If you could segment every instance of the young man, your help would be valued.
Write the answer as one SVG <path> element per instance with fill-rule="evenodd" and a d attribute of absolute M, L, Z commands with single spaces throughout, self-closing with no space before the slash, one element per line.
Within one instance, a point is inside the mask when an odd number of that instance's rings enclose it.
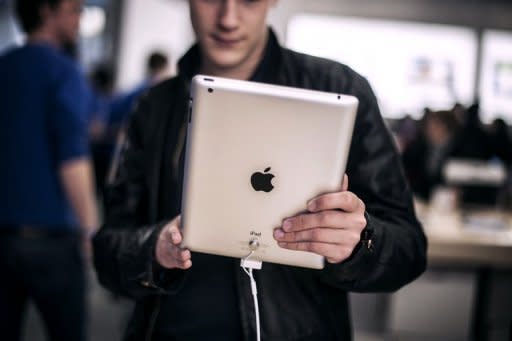
<path fill-rule="evenodd" d="M 23 313 L 28 299 L 33 300 L 41 314 L 51 340 L 85 340 L 85 285 L 83 260 L 81 256 L 84 237 L 89 237 L 98 224 L 88 151 L 86 112 L 87 93 L 84 80 L 75 64 L 59 50 L 61 46 L 76 39 L 82 2 L 75 0 L 20 0 L 15 4 L 20 23 L 27 35 L 27 44 L 12 49 L 0 57 L 0 147 L 0 266 L 2 273 L 0 284 L 0 338 L 7 340 L 20 340 Z"/>
<path fill-rule="evenodd" d="M 312 198 L 307 213 L 286 219 L 275 231 L 275 237 L 281 247 L 296 250 L 308 250 L 327 257 L 326 268 L 320 271 L 266 263 L 256 274 L 263 340 L 349 340 L 351 336 L 347 291 L 393 291 L 411 281 L 426 268 L 426 240 L 414 212 L 397 154 L 379 112 L 376 101 L 367 82 L 348 67 L 330 61 L 299 54 L 281 47 L 265 22 L 273 0 L 189 0 L 190 12 L 198 43 L 180 60 L 178 76 L 153 88 L 140 102 L 128 128 L 128 137 L 116 177 L 108 192 L 106 224 L 95 239 L 95 262 L 100 281 L 113 291 L 132 297 L 138 302 L 124 340 L 252 340 L 256 338 L 254 309 L 248 277 L 240 269 L 240 260 L 194 253 L 180 248 L 180 211 L 189 84 L 192 77 L 198 73 L 356 95 L 360 103 L 343 191 Z"/>

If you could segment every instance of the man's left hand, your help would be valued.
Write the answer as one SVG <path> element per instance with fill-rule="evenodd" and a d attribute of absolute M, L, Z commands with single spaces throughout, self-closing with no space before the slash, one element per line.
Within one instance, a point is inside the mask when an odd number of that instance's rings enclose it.
<path fill-rule="evenodd" d="M 367 223 L 365 216 L 365 204 L 353 193 L 348 191 L 348 175 L 344 177 L 341 191 L 321 195 L 311 200 L 308 204 L 308 213 L 285 219 L 282 226 L 274 230 L 274 237 L 278 242 L 279 246 L 286 249 L 312 252 L 324 256 L 329 263 L 339 263 L 349 258 L 361 238 L 361 234 Z"/>

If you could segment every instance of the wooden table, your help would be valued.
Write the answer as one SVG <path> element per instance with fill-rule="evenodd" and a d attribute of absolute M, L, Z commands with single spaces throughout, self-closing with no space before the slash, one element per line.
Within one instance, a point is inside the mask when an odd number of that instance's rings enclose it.
<path fill-rule="evenodd" d="M 429 262 L 433 264 L 450 265 L 488 266 L 498 268 L 512 268 L 512 216 L 510 212 L 506 213 L 496 210 L 477 210 L 464 212 L 460 210 L 437 209 L 418 203 L 416 207 L 418 216 L 422 223 L 429 242 L 428 253 Z M 502 223 L 504 228 L 488 228 L 475 226 L 479 221 L 494 221 Z M 472 221 L 471 225 L 467 224 L 468 219 Z"/>
<path fill-rule="evenodd" d="M 428 251 L 428 260 L 430 265 L 454 267 L 471 267 L 477 270 L 477 280 L 474 301 L 474 310 L 472 324 L 472 335 L 475 340 L 486 340 L 485 317 L 489 306 L 490 274 L 493 269 L 512 269 L 512 213 L 489 209 L 468 210 L 452 209 L 448 207 L 432 207 L 416 201 L 416 209 L 418 217 L 422 223 L 429 242 Z"/>

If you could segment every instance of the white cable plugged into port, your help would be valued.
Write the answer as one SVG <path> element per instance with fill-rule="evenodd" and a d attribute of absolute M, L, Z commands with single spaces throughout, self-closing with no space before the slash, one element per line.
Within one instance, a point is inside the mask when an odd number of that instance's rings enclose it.
<path fill-rule="evenodd" d="M 244 272 L 249 276 L 251 285 L 251 290 L 254 302 L 254 306 L 256 319 L 256 327 L 257 341 L 260 341 L 260 323 L 259 306 L 257 296 L 257 287 L 256 282 L 253 275 L 253 269 L 259 270 L 262 266 L 262 262 L 258 261 L 250 260 L 250 258 L 254 253 L 255 249 L 260 245 L 258 244 L 255 248 L 251 250 L 250 254 L 241 260 L 241 266 Z M 250 244 L 251 248 L 255 245 Z"/>
<path fill-rule="evenodd" d="M 243 268 L 244 272 L 250 277 L 251 283 L 251 289 L 253 297 L 256 320 L 256 325 L 257 341 L 260 341 L 260 323 L 259 310 L 259 306 L 257 296 L 257 288 L 256 283 L 253 276 L 253 269 L 251 268 Z"/>

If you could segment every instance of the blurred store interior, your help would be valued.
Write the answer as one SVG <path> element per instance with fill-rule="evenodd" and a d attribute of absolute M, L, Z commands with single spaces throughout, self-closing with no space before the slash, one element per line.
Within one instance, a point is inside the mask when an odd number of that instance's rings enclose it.
<path fill-rule="evenodd" d="M 281 43 L 292 49 L 346 63 L 369 80 L 377 96 L 381 111 L 402 155 L 405 172 L 416 195 L 416 209 L 429 240 L 429 269 L 417 280 L 394 294 L 350 294 L 355 340 L 508 340 L 512 333 L 512 2 L 504 0 L 280 0 L 270 15 L 269 23 L 275 30 Z M 176 73 L 176 62 L 195 40 L 188 15 L 188 1 L 182 0 L 86 0 L 82 14 L 79 45 L 74 51 L 84 72 L 98 90 L 113 100 L 129 93 L 146 81 L 147 56 L 156 52 L 168 58 L 168 66 L 160 77 L 170 77 Z M 91 268 L 89 279 L 89 340 L 118 340 L 127 322 L 131 307 L 130 302 L 110 294 L 100 287 Z M 24 41 L 14 17 L 11 0 L 0 0 L 0 52 L 13 45 Z M 37 341 L 44 339 L 40 320 L 32 308 L 27 321 L 24 340 Z M 111 122 L 113 129 L 110 145 L 114 143 L 126 114 L 113 112 Z M 103 169 L 97 170 L 100 178 L 107 177 L 108 160 L 103 160 Z M 430 148 L 434 148 L 436 156 L 428 157 Z M 444 141 L 457 141 L 447 147 Z"/>

